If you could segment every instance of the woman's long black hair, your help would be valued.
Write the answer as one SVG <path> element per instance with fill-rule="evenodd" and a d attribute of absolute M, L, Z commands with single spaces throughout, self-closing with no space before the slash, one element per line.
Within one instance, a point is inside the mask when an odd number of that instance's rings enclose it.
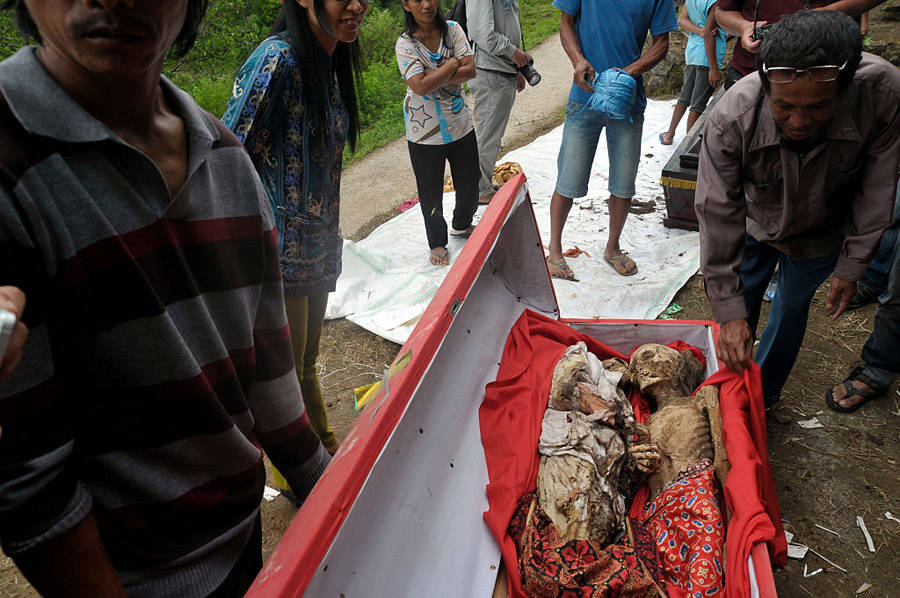
<path fill-rule="evenodd" d="M 439 0 L 434 0 L 436 5 L 434 21 L 441 33 L 441 37 L 444 41 L 445 46 L 450 46 L 449 33 L 449 27 L 445 16 L 440 4 Z M 405 28 L 403 33 L 414 38 L 414 33 L 420 28 L 411 12 L 404 10 L 405 22 Z"/>
<path fill-rule="evenodd" d="M 317 59 L 315 51 L 316 41 L 305 9 L 295 0 L 287 0 L 271 29 L 271 35 L 288 32 L 287 41 L 291 44 L 297 56 L 303 82 L 302 89 L 304 102 L 310 111 L 313 118 L 321 122 L 327 113 L 329 102 L 324 86 L 320 84 L 322 76 L 330 76 L 325 65 Z M 333 54 L 332 59 L 341 97 L 346 107 L 349 119 L 349 132 L 347 142 L 352 152 L 356 149 L 360 129 L 358 103 L 358 92 L 361 88 L 361 71 L 359 45 L 358 39 L 350 43 L 338 42 Z M 324 0 L 314 0 L 314 11 L 320 24 L 327 22 L 324 7 Z"/>

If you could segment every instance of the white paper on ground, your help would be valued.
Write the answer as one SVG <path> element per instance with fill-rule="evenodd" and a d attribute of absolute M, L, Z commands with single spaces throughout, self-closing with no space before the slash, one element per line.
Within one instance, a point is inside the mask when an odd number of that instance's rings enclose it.
<path fill-rule="evenodd" d="M 798 425 L 806 429 L 810 429 L 825 428 L 819 421 L 816 416 L 808 420 L 801 420 L 797 421 Z"/>
<path fill-rule="evenodd" d="M 793 533 L 786 530 L 784 530 L 785 537 L 787 542 L 791 543 L 794 536 L 794 534 Z"/>
<path fill-rule="evenodd" d="M 808 565 L 804 564 L 803 578 L 808 578 L 816 575 L 822 572 L 824 570 L 821 568 L 817 569 L 811 572 L 808 572 Z"/>
<path fill-rule="evenodd" d="M 876 552 L 873 541 L 867 529 L 866 525 L 862 516 L 856 516 L 856 521 L 858 526 L 861 530 L 863 534 L 869 551 L 872 553 Z"/>
<path fill-rule="evenodd" d="M 795 543 L 788 543 L 787 551 L 788 553 L 788 557 L 793 559 L 802 560 L 806 555 L 809 549 L 806 545 L 799 544 Z"/>
<path fill-rule="evenodd" d="M 667 307 L 678 290 L 699 268 L 699 236 L 694 232 L 665 228 L 662 223 L 666 213 L 660 178 L 662 169 L 684 135 L 680 132 L 672 146 L 661 146 L 657 134 L 667 128 L 674 102 L 649 100 L 643 127 L 641 160 L 636 181 L 636 200 L 653 202 L 656 210 L 648 214 L 629 214 L 620 245 L 638 263 L 638 274 L 625 278 L 615 273 L 603 258 L 609 223 L 606 201 L 608 197 L 608 158 L 604 131 L 596 153 L 586 198 L 576 199 L 565 226 L 563 250 L 577 246 L 591 254 L 567 259 L 580 282 L 553 280 L 562 318 L 617 318 L 653 319 Z M 344 242 L 343 272 L 329 301 L 326 319 L 345 317 L 378 335 L 403 344 L 450 268 L 430 265 L 421 209 L 417 206 L 381 225 L 361 242 Z M 520 162 L 525 172 L 543 244 L 549 244 L 549 202 L 556 183 L 556 159 L 562 135 L 562 126 L 498 160 Z M 451 237 L 447 246 L 453 260 L 458 256 L 465 241 Z M 453 210 L 454 196 L 452 192 L 444 195 L 443 212 L 448 220 Z M 411 168 L 407 162 L 396 167 Z"/>
<path fill-rule="evenodd" d="M 264 493 L 263 497 L 267 502 L 272 500 L 281 494 L 279 490 L 272 488 L 268 486 L 264 486 Z"/>

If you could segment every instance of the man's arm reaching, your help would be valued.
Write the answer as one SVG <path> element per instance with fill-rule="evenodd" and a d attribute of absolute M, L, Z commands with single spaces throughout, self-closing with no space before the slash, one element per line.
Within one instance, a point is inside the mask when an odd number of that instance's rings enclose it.
<path fill-rule="evenodd" d="M 885 2 L 885 0 L 839 0 L 816 10 L 840 11 L 852 16 L 859 16 Z"/>
<path fill-rule="evenodd" d="M 756 52 L 762 40 L 754 40 L 752 36 L 754 31 L 753 22 L 745 19 L 739 10 L 726 10 L 720 9 L 716 14 L 716 19 L 719 25 L 723 27 L 727 32 L 739 38 L 741 44 L 745 50 L 752 53 Z M 757 26 L 762 26 L 768 23 L 766 21 L 757 21 Z"/>
<path fill-rule="evenodd" d="M 574 68 L 573 79 L 576 85 L 590 93 L 594 93 L 592 84 L 595 74 L 594 68 L 583 55 L 580 42 L 576 28 L 576 16 L 563 11 L 561 13 L 560 33 L 561 43 Z"/>
<path fill-rule="evenodd" d="M 657 35 L 653 35 L 651 46 L 634 62 L 623 69 L 631 75 L 635 76 L 643 74 L 651 69 L 664 59 L 668 51 L 669 43 L 669 33 L 664 33 Z"/>

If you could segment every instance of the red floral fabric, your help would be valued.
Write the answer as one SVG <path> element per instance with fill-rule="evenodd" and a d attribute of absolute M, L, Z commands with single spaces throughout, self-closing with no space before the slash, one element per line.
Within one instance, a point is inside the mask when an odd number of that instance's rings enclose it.
<path fill-rule="evenodd" d="M 713 467 L 706 461 L 690 469 L 665 488 L 658 497 L 645 505 L 643 523 L 655 539 L 663 578 L 671 595 L 686 595 L 692 598 L 702 598 L 724 594 L 724 555 L 725 532 L 721 510 L 716 496 L 717 486 Z"/>
<path fill-rule="evenodd" d="M 634 549 L 628 544 L 613 544 L 601 549 L 588 540 L 563 540 L 555 526 L 537 502 L 536 494 L 532 492 L 522 497 L 512 518 L 508 532 L 519 548 L 519 567 L 523 589 L 530 598 L 643 598 L 657 595 L 656 586 L 640 562 Z"/>

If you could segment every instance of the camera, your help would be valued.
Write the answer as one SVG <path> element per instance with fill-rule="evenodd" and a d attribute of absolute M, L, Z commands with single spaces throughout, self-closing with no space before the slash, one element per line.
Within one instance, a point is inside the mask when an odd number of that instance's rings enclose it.
<path fill-rule="evenodd" d="M 529 57 L 529 62 L 525 65 L 517 68 L 517 70 L 526 80 L 530 86 L 536 86 L 541 80 L 541 75 L 533 66 L 533 58 Z"/>
<path fill-rule="evenodd" d="M 762 25 L 754 28 L 751 38 L 754 41 L 762 40 L 765 36 L 767 32 L 773 25 Z"/>

